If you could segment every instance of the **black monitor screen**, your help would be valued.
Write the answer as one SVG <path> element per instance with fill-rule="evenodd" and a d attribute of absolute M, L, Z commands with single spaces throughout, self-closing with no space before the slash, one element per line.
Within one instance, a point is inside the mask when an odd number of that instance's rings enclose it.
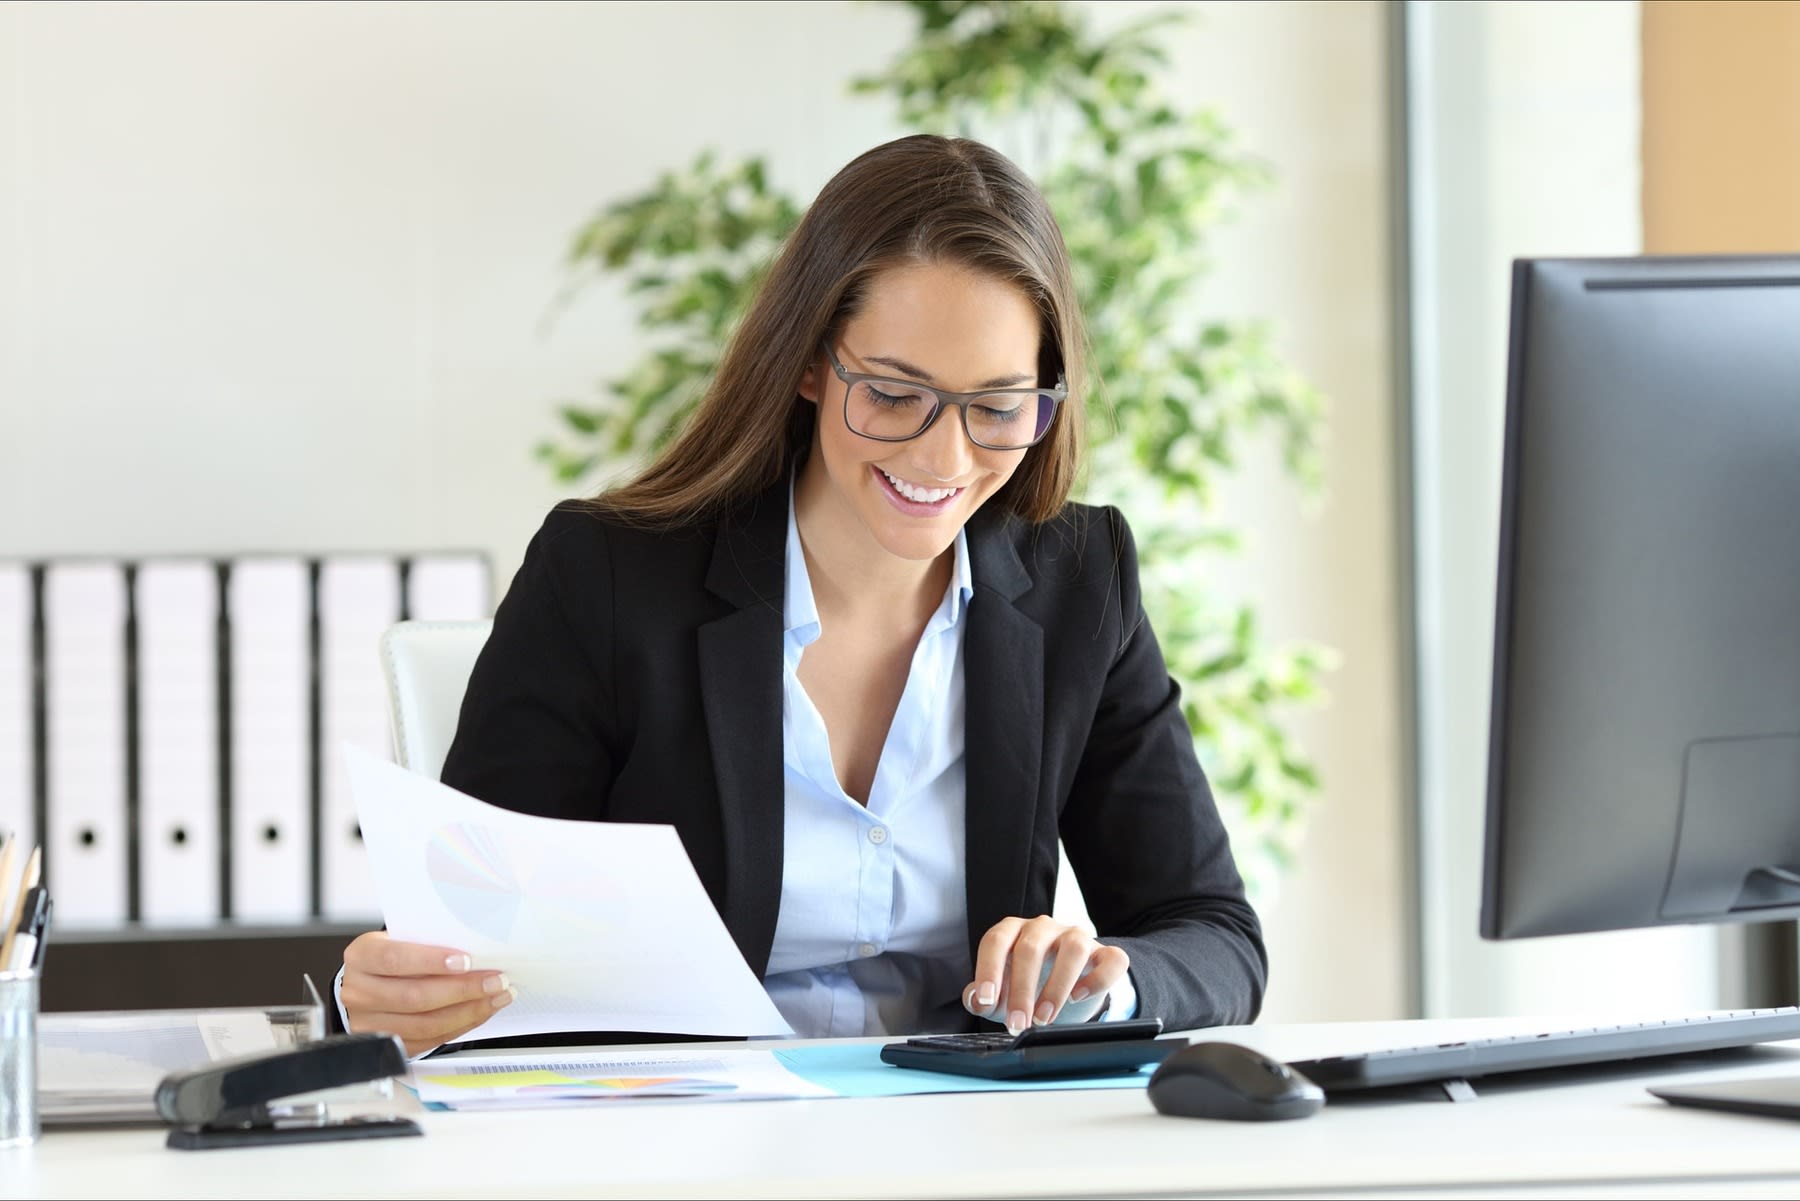
<path fill-rule="evenodd" d="M 1481 934 L 1508 938 L 1701 922 L 1759 920 L 1800 915 L 1800 257 L 1525 259 L 1514 263 Z"/>

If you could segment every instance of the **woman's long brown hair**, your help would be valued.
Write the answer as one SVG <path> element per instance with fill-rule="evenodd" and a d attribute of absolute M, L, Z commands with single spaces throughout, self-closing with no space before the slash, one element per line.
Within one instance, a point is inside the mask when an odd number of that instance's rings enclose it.
<path fill-rule="evenodd" d="M 915 134 L 874 148 L 848 164 L 825 186 L 781 251 L 730 343 L 703 401 L 675 441 L 637 477 L 592 499 L 595 508 L 623 520 L 660 528 L 715 516 L 781 480 L 810 439 L 812 404 L 797 394 L 802 375 L 819 357 L 821 343 L 855 317 L 875 276 L 895 266 L 924 263 L 963 265 L 1019 287 L 1033 302 L 1041 317 L 1039 385 L 1052 386 L 1060 375 L 1070 391 L 1047 438 L 1033 448 L 993 502 L 1035 524 L 1056 515 L 1067 500 L 1078 470 L 1083 428 L 1084 337 L 1066 248 L 1059 229 L 1038 187 L 1007 157 L 973 140 Z"/>

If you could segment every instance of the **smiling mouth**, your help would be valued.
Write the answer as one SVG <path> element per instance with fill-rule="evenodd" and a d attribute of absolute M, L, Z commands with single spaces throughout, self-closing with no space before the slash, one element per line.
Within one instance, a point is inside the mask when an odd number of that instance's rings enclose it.
<path fill-rule="evenodd" d="M 927 488 L 918 486 L 897 477 L 883 469 L 877 468 L 880 474 L 897 494 L 904 499 L 919 504 L 936 505 L 953 498 L 961 492 L 963 488 Z"/>

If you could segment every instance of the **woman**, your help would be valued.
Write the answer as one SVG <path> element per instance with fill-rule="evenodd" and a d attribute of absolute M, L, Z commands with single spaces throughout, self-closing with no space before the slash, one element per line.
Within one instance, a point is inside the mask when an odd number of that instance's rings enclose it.
<path fill-rule="evenodd" d="M 973 141 L 915 135 L 866 152 L 826 185 L 772 268 L 691 423 L 663 456 L 627 486 L 554 509 L 528 549 L 469 684 L 443 780 L 489 803 L 552 817 L 673 824 L 734 939 L 790 1024 L 806 1037 L 901 1033 L 1157 1015 L 1174 1029 L 1252 1020 L 1267 968 L 1261 938 L 1159 650 L 1141 609 L 1134 546 L 1118 512 L 1065 503 L 1080 462 L 1082 335 L 1065 245 L 1040 192 L 1008 159 Z M 514 995 L 502 972 L 470 970 L 455 949 L 404 944 L 372 931 L 347 947 L 339 995 L 351 1029 L 396 1032 L 412 1053 L 467 1034 Z M 1061 839 L 1101 938 L 1050 918 Z"/>

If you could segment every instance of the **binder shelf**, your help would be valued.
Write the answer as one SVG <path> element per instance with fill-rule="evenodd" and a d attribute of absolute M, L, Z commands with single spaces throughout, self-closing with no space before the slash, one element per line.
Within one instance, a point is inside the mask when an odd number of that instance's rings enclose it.
<path fill-rule="evenodd" d="M 272 939 L 293 951 L 308 939 L 335 939 L 378 921 L 378 907 L 335 747 L 346 739 L 380 755 L 392 754 L 377 639 L 390 623 L 404 619 L 468 620 L 492 615 L 491 569 L 485 554 L 468 550 L 390 553 L 206 555 L 0 561 L 0 826 L 43 846 L 45 879 L 56 883 L 57 926 L 44 983 L 47 1008 L 143 1007 L 111 996 L 98 1003 L 49 1004 L 56 977 L 82 950 L 142 941 L 168 955 L 191 943 L 193 953 L 219 953 L 225 940 Z M 114 972 L 115 990 L 144 976 Z"/>

